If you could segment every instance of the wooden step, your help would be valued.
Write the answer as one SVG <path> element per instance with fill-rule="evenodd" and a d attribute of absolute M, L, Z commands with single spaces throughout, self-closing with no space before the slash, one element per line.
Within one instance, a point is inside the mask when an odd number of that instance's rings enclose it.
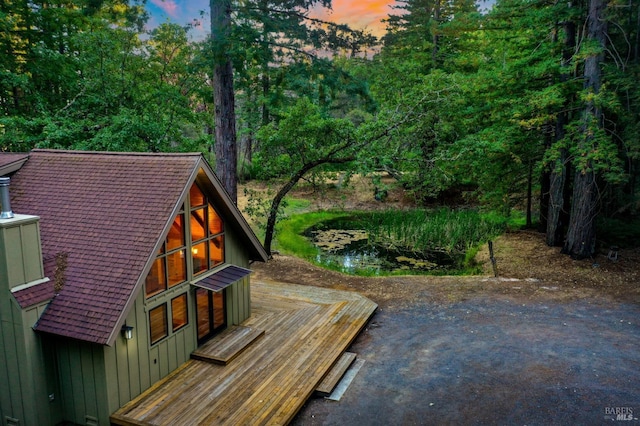
<path fill-rule="evenodd" d="M 347 370 L 355 360 L 357 355 L 351 352 L 344 352 L 316 389 L 316 393 L 325 396 L 330 395 L 333 390 L 344 375 Z"/>
<path fill-rule="evenodd" d="M 239 355 L 243 351 L 256 340 L 265 334 L 264 330 L 243 326 L 231 326 L 216 336 L 194 351 L 191 355 L 192 359 L 200 360 L 222 365 L 226 365 Z"/>

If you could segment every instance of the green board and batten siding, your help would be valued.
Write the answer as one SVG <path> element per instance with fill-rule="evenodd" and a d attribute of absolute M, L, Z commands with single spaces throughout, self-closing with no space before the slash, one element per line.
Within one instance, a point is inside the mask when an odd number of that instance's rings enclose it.
<path fill-rule="evenodd" d="M 50 423 L 52 419 L 58 419 L 60 415 L 59 403 L 55 399 L 56 389 L 51 362 L 53 355 L 33 331 L 32 327 L 45 309 L 47 301 L 37 304 L 26 309 L 22 309 L 11 295 L 11 290 L 30 283 L 37 282 L 43 278 L 43 272 L 38 217 L 15 214 L 15 218 L 0 221 L 0 290 L 6 295 L 0 298 L 0 417 L 3 424 L 37 425 Z M 54 399 L 50 401 L 49 395 L 54 395 Z"/>
<path fill-rule="evenodd" d="M 29 325 L 34 323 L 45 308 L 46 304 L 39 305 L 23 311 L 14 300 L 8 299 L 8 311 L 5 303 L 2 307 L 2 325 L 0 329 L 0 339 L 3 349 L 0 353 L 0 404 L 3 424 L 37 425 L 48 424 L 52 418 L 57 418 L 60 412 L 58 403 L 49 400 L 49 395 L 55 395 L 57 388 L 47 384 L 56 382 L 47 380 L 48 369 L 44 366 L 50 362 L 52 354 L 44 347 Z M 33 407 L 44 407 L 35 411 Z"/>
<path fill-rule="evenodd" d="M 227 324 L 232 325 L 238 325 L 247 319 L 251 316 L 250 281 L 249 277 L 246 277 L 227 288 L 226 295 L 227 317 Z M 225 239 L 225 249 L 226 263 L 248 268 L 250 267 L 246 249 L 241 245 L 240 240 L 235 233 L 235 230 L 230 229 L 226 231 L 227 236 Z"/>
<path fill-rule="evenodd" d="M 105 389 L 106 378 L 104 364 L 103 348 L 100 346 L 76 340 L 47 337 L 47 341 L 54 349 L 56 355 L 58 378 L 61 390 L 60 396 L 64 420 L 79 424 L 91 425 L 100 423 L 105 424 L 103 420 L 109 413 Z"/>

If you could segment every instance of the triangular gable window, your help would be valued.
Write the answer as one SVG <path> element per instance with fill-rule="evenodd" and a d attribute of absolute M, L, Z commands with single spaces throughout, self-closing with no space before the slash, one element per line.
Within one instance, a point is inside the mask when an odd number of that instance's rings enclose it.
<path fill-rule="evenodd" d="M 225 262 L 224 225 L 222 219 L 215 209 L 212 200 L 194 183 L 190 189 L 188 200 L 176 217 L 168 234 L 146 279 L 145 294 L 147 298 L 157 295 L 176 285 L 186 282 L 188 277 L 194 277 L 220 265 Z M 188 213 L 189 221 L 185 220 Z M 191 265 L 186 265 L 189 260 Z"/>
<path fill-rule="evenodd" d="M 213 268 L 223 263 L 225 258 L 224 253 L 224 230 L 223 221 L 213 206 L 212 201 L 208 198 L 195 183 L 191 188 L 190 193 L 191 206 L 190 211 L 190 226 L 192 246 L 191 247 L 191 253 L 193 269 L 193 274 L 197 275 Z"/>
<path fill-rule="evenodd" d="M 151 297 L 164 291 L 187 280 L 187 272 L 185 255 L 186 251 L 184 208 L 178 214 L 175 219 L 152 267 L 147 277 L 145 289 L 146 297 Z"/>

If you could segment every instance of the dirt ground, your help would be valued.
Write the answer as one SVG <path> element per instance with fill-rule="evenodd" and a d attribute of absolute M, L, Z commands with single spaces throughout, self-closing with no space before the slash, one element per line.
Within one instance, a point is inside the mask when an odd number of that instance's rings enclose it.
<path fill-rule="evenodd" d="M 351 348 L 365 362 L 340 402 L 312 398 L 298 415 L 294 425 L 319 425 L 526 424 L 531 425 L 602 424 L 625 420 L 636 425 L 640 416 L 640 282 L 640 250 L 621 250 L 615 262 L 608 259 L 606 251 L 589 260 L 575 261 L 559 253 L 559 248 L 547 247 L 540 233 L 519 231 L 502 235 L 494 243 L 498 277 L 494 277 L 487 248 L 478 254 L 477 261 L 483 265 L 484 273 L 478 276 L 452 277 L 405 276 L 367 278 L 350 276 L 322 269 L 291 256 L 277 255 L 265 264 L 254 263 L 254 280 L 270 280 L 356 291 L 375 301 L 379 309 Z M 312 200 L 312 208 L 402 208 L 410 202 L 401 191 L 391 192 L 386 203 L 375 203 L 371 186 L 365 182 L 345 193 L 320 192 L 304 186 L 295 196 Z"/>
<path fill-rule="evenodd" d="M 498 278 L 494 278 L 487 246 L 475 258 L 483 267 L 484 275 L 472 277 L 434 277 L 422 276 L 365 278 L 346 275 L 322 269 L 294 257 L 276 254 L 267 264 L 254 266 L 258 275 L 286 282 L 302 282 L 311 285 L 358 291 L 377 302 L 383 309 L 389 303 L 396 306 L 417 297 L 410 283 L 420 283 L 431 286 L 430 297 L 435 301 L 455 301 L 473 294 L 498 294 L 563 300 L 578 299 L 598 295 L 611 297 L 631 303 L 640 303 L 640 248 L 619 251 L 617 262 L 607 260 L 608 250 L 604 249 L 593 259 L 576 261 L 560 253 L 560 248 L 546 246 L 542 233 L 531 231 L 518 231 L 503 235 L 494 242 L 494 249 Z M 295 198 L 302 198 L 312 201 L 309 210 L 340 208 L 348 210 L 396 209 L 400 210 L 412 206 L 412 199 L 401 189 L 389 189 L 389 197 L 382 203 L 374 200 L 374 187 L 370 180 L 352 179 L 348 188 L 320 188 L 307 184 L 299 185 L 290 195 Z M 253 183 L 250 188 L 264 192 L 268 189 L 262 184 Z M 238 202 L 241 209 L 246 205 L 248 199 L 240 194 Z M 382 182 L 392 188 L 392 179 L 386 178 Z"/>

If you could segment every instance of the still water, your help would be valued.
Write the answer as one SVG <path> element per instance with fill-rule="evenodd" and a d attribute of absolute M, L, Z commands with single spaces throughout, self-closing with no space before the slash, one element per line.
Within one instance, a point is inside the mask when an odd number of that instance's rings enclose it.
<path fill-rule="evenodd" d="M 377 245 L 370 241 L 366 230 L 359 229 L 357 220 L 350 221 L 343 218 L 320 223 L 306 230 L 304 234 L 317 248 L 316 262 L 323 265 L 351 274 L 364 273 L 371 274 L 408 273 L 414 274 L 439 272 L 444 273 L 457 267 L 461 259 L 453 259 L 448 253 L 435 251 L 417 253 L 397 247 L 385 247 Z"/>

